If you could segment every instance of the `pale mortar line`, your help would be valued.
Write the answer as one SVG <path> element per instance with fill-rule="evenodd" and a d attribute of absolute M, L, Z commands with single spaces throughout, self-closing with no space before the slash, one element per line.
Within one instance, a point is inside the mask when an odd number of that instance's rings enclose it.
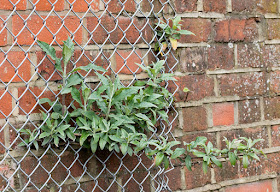
<path fill-rule="evenodd" d="M 232 1 L 231 0 L 227 0 L 226 3 L 226 11 L 229 13 L 233 12 L 232 11 Z"/>
<path fill-rule="evenodd" d="M 210 133 L 213 132 L 225 131 L 229 131 L 237 129 L 245 129 L 250 127 L 251 128 L 270 125 L 275 125 L 280 124 L 280 119 L 277 120 L 269 120 L 258 122 L 248 124 L 244 124 L 228 126 L 224 126 L 214 127 L 206 130 L 206 132 Z"/>
<path fill-rule="evenodd" d="M 280 40 L 279 40 L 273 39 L 275 40 L 265 40 L 265 42 L 264 43 L 268 45 L 280 44 Z"/>
<path fill-rule="evenodd" d="M 238 67 L 238 46 L 236 43 L 234 46 L 234 61 L 235 67 Z"/>
<path fill-rule="evenodd" d="M 272 135 L 270 134 L 272 134 L 271 130 L 271 126 L 266 126 L 267 129 L 268 141 L 269 148 L 273 147 L 272 146 Z"/>
<path fill-rule="evenodd" d="M 237 73 L 241 73 L 256 72 L 260 72 L 264 70 L 260 68 L 238 68 L 240 69 L 224 70 L 224 69 L 213 71 L 208 71 L 207 69 L 206 74 L 211 75 L 227 74 Z"/>
<path fill-rule="evenodd" d="M 238 101 L 235 101 L 234 104 L 234 124 L 237 125 L 239 124 L 239 108 Z"/>
<path fill-rule="evenodd" d="M 279 14 L 267 13 L 265 15 L 264 13 L 264 18 L 269 19 L 275 19 L 280 18 L 280 15 Z"/>
<path fill-rule="evenodd" d="M 265 120 L 264 109 L 264 101 L 263 97 L 261 97 L 259 98 L 260 102 L 260 107 L 261 117 L 261 121 L 264 121 Z"/>
<path fill-rule="evenodd" d="M 203 12 L 192 12 L 188 13 L 184 13 L 180 14 L 177 15 L 183 18 L 200 18 L 215 19 L 221 19 L 225 18 L 225 15 L 220 13 L 210 12 L 207 13 Z"/>
<path fill-rule="evenodd" d="M 198 0 L 197 3 L 197 11 L 199 12 L 203 12 L 203 0 Z"/>

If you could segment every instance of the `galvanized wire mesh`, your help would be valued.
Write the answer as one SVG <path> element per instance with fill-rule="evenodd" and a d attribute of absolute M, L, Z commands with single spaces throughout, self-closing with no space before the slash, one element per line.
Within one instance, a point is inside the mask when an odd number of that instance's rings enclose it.
<path fill-rule="evenodd" d="M 157 37 L 156 29 L 161 19 L 168 22 L 175 14 L 171 1 L 167 0 L 65 0 L 4 0 L 3 5 L 0 5 L 1 12 L 0 17 L 0 79 L 1 83 L 0 96 L 0 191 L 157 191 L 170 190 L 166 171 L 162 168 L 155 168 L 150 160 L 142 153 L 134 157 L 119 154 L 115 152 L 99 151 L 94 154 L 72 143 L 68 142 L 58 148 L 51 145 L 41 147 L 37 152 L 30 144 L 23 148 L 16 145 L 24 140 L 19 131 L 24 128 L 39 129 L 42 125 L 42 119 L 39 113 L 39 109 L 48 113 L 53 109 L 39 103 L 39 99 L 46 96 L 59 103 L 59 91 L 58 86 L 61 82 L 62 76 L 54 67 L 54 62 L 41 51 L 37 44 L 37 40 L 46 41 L 55 47 L 60 55 L 62 42 L 69 36 L 75 43 L 75 54 L 71 61 L 72 68 L 90 63 L 94 63 L 103 67 L 108 70 L 107 74 L 113 77 L 118 75 L 124 85 L 129 86 L 137 79 L 143 79 L 148 78 L 134 62 L 145 65 L 163 58 L 166 62 L 166 71 L 172 73 L 178 62 L 169 44 L 165 54 L 161 55 L 153 50 L 154 43 L 165 37 Z M 153 135 L 162 136 L 169 139 L 174 139 L 171 132 L 173 123 L 177 117 L 177 112 L 172 104 L 172 98 L 168 98 L 171 106 L 166 111 L 170 116 L 170 123 L 166 124 L 160 121 L 158 129 Z M 91 70 L 87 73 L 81 72 L 87 85 L 94 91 L 99 85 L 98 80 Z M 176 82 L 166 82 L 166 87 L 171 87 L 175 94 L 177 87 Z M 68 110 L 72 102 L 68 97 Z"/>

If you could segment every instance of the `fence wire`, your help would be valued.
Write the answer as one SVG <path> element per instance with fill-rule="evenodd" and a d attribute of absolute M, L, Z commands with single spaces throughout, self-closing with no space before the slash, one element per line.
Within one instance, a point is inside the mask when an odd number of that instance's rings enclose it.
<path fill-rule="evenodd" d="M 19 131 L 24 128 L 40 130 L 42 119 L 39 113 L 39 109 L 49 113 L 52 108 L 39 104 L 39 99 L 45 96 L 59 103 L 59 90 L 57 85 L 61 84 L 62 74 L 55 70 L 54 62 L 41 51 L 37 44 L 38 39 L 52 44 L 61 56 L 62 43 L 69 35 L 75 44 L 75 53 L 71 61 L 72 68 L 90 63 L 94 63 L 108 70 L 106 74 L 112 76 L 119 76 L 125 86 L 130 86 L 135 80 L 147 78 L 135 63 L 145 65 L 163 58 L 166 62 L 166 72 L 172 73 L 178 62 L 169 44 L 164 56 L 153 50 L 154 43 L 165 37 L 157 37 L 156 30 L 160 20 L 168 22 L 170 18 L 176 16 L 171 0 L 55 0 L 4 0 L 0 6 L 0 83 L 0 191 L 165 191 L 170 191 L 168 179 L 165 173 L 173 169 L 155 168 L 150 160 L 142 153 L 132 157 L 114 152 L 98 151 L 94 154 L 74 144 L 67 141 L 64 145 L 57 148 L 49 144 L 47 147 L 42 147 L 37 151 L 29 145 L 22 147 L 17 146 L 24 140 Z M 170 107 L 166 111 L 170 117 L 170 124 L 165 124 L 158 119 L 160 127 L 153 135 L 162 136 L 168 139 L 175 139 L 171 133 L 172 125 L 178 115 L 170 98 Z M 91 71 L 87 73 L 80 72 L 87 85 L 94 91 L 99 85 L 98 80 Z M 177 87 L 176 82 L 170 81 L 165 83 L 167 88 L 171 87 L 175 94 Z M 69 98 L 69 108 L 71 103 L 71 98 Z"/>

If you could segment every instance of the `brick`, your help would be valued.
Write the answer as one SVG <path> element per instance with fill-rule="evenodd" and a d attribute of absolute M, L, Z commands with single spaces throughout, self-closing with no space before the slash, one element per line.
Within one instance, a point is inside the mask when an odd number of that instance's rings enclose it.
<path fill-rule="evenodd" d="M 208 169 L 208 171 L 205 175 L 203 172 L 202 167 L 202 163 L 197 163 L 192 167 L 192 171 L 189 171 L 185 166 L 184 168 L 185 170 L 186 186 L 187 189 L 191 189 L 199 187 L 204 186 L 211 183 L 211 176 L 210 169 Z"/>
<path fill-rule="evenodd" d="M 249 100 L 239 101 L 238 105 L 239 115 L 239 123 L 241 124 L 257 122 L 261 120 L 260 103 L 261 102 L 257 99 L 255 100 Z"/>
<path fill-rule="evenodd" d="M 180 40 L 178 40 L 182 43 L 188 43 L 192 42 L 193 43 L 202 42 L 206 42 L 209 40 L 211 31 L 211 20 L 207 19 L 195 18 L 191 19 L 187 18 L 183 18 L 181 23 L 183 27 L 181 27 L 185 30 L 188 30 L 194 33 L 197 36 L 191 35 L 182 35 Z"/>
<path fill-rule="evenodd" d="M 181 13 L 188 12 L 196 11 L 197 7 L 197 0 L 187 0 L 189 1 L 181 0 L 177 0 L 173 2 L 175 2 L 175 9 L 177 13 Z"/>
<path fill-rule="evenodd" d="M 279 30 L 280 24 L 280 19 L 267 19 L 267 37 L 269 40 L 276 39 L 280 39 L 280 34 Z"/>
<path fill-rule="evenodd" d="M 278 45 L 266 45 L 265 47 L 264 45 L 263 51 L 264 49 L 263 54 L 263 61 L 265 66 L 272 67 L 278 67 L 280 62 L 280 46 Z"/>
<path fill-rule="evenodd" d="M 227 4 L 226 0 L 204 0 L 203 5 L 205 13 L 206 12 L 213 12 L 224 13 L 226 12 L 226 8 Z"/>
<path fill-rule="evenodd" d="M 190 107 L 186 108 L 183 108 L 183 130 L 184 132 L 188 132 L 197 131 L 206 130 L 208 126 L 207 123 L 207 116 L 206 109 L 203 107 Z"/>
<path fill-rule="evenodd" d="M 197 137 L 202 137 L 202 136 L 207 138 L 207 142 L 211 141 L 213 145 L 216 146 L 217 144 L 216 138 L 216 134 L 215 133 L 201 132 L 197 132 L 195 133 L 189 133 L 184 135 L 180 140 L 182 143 L 185 142 L 189 143 L 196 140 Z"/>
<path fill-rule="evenodd" d="M 184 72 L 204 72 L 207 67 L 207 61 L 206 48 L 204 47 L 197 47 L 193 48 L 190 48 L 182 49 L 180 53 L 180 61 L 179 66 L 181 70 L 179 71 Z"/>
<path fill-rule="evenodd" d="M 21 15 L 26 21 L 26 25 L 29 30 L 25 29 L 24 22 L 19 16 L 15 15 L 12 19 L 13 25 L 13 30 L 12 30 L 14 35 L 18 35 L 17 39 L 17 43 L 21 45 L 29 45 L 33 43 L 35 37 L 28 31 L 30 30 L 35 36 L 38 32 L 37 39 L 46 42 L 51 43 L 53 39 L 52 33 L 56 33 L 56 43 L 60 44 L 64 43 L 62 41 L 66 40 L 70 34 L 68 30 L 72 33 L 76 32 L 74 33 L 74 39 L 78 44 L 82 44 L 82 28 L 80 25 L 80 19 L 74 16 L 68 16 L 65 18 L 61 18 L 64 19 L 64 25 L 58 16 L 49 16 L 47 19 L 46 16 L 41 16 L 46 21 L 46 27 L 43 27 L 43 20 L 38 16 L 34 15 L 26 19 L 28 17 L 25 15 Z M 60 29 L 61 25 L 65 26 Z M 39 32 L 42 28 L 42 30 L 39 34 Z"/>
<path fill-rule="evenodd" d="M 164 13 L 168 13 L 169 6 L 163 6 L 162 4 L 166 2 L 166 0 L 161 1 L 157 0 L 152 1 L 148 0 L 142 0 L 141 3 L 141 9 L 142 7 L 141 11 L 145 12 L 149 12 L 153 11 L 155 13 L 161 12 L 162 8 Z"/>
<path fill-rule="evenodd" d="M 251 96 L 262 95 L 266 93 L 266 82 L 264 74 L 261 72 L 253 72 L 255 73 L 236 74 L 222 75 L 217 78 L 220 82 L 220 87 L 221 95 L 224 96 L 230 96 L 237 95 L 243 97 L 247 96 Z"/>
<path fill-rule="evenodd" d="M 0 21 L 0 37 L 1 41 L 0 42 L 0 46 L 4 46 L 7 45 L 7 29 L 3 29 L 5 28 L 5 24 L 1 19 Z M 1 15 L 0 17 L 5 20 L 6 18 L 5 16 Z"/>
<path fill-rule="evenodd" d="M 15 6 L 17 11 L 18 10 L 26 10 L 27 2 L 26 0 L 2 0 L 0 6 L 0 11 L 1 9 L 4 10 L 13 10 L 14 4 Z"/>
<path fill-rule="evenodd" d="M 5 116 L 8 116 L 12 111 L 12 97 L 10 93 L 5 91 L 6 90 L 0 89 L 0 118 L 5 118 Z"/>
<path fill-rule="evenodd" d="M 272 180 L 268 180 L 266 181 L 260 181 L 252 183 L 243 184 L 231 186 L 226 188 L 225 191 L 226 192 L 237 192 L 235 191 L 242 192 L 252 191 L 257 192 L 272 192 Z"/>
<path fill-rule="evenodd" d="M 180 190 L 182 189 L 181 180 L 181 167 L 175 167 L 174 170 L 172 170 L 165 175 L 169 178 L 169 185 L 172 191 Z"/>
<path fill-rule="evenodd" d="M 238 165 L 237 165 L 233 167 L 229 161 L 225 161 L 227 162 L 222 162 L 222 166 L 224 167 L 220 168 L 215 166 L 214 168 L 215 174 L 215 178 L 217 182 L 221 182 L 223 181 L 237 179 L 239 178 L 238 171 Z"/>
<path fill-rule="evenodd" d="M 0 154 L 4 154 L 5 152 L 5 147 L 3 146 L 5 146 L 4 131 L 3 127 L 0 127 Z M 0 185 L 2 181 L 1 180 L 1 176 L 0 179 Z"/>
<path fill-rule="evenodd" d="M 175 95 L 176 100 L 179 101 L 183 101 L 188 100 L 186 101 L 195 100 L 199 100 L 207 97 L 214 96 L 214 81 L 212 78 L 205 75 L 187 75 L 189 76 L 176 77 L 177 81 L 176 83 L 180 87 Z M 167 89 L 171 92 L 175 92 L 173 91 L 177 88 L 175 85 L 172 85 Z M 186 87 L 191 91 L 188 93 L 184 93 L 182 92 L 185 86 Z"/>
<path fill-rule="evenodd" d="M 8 184 L 9 184 L 9 187 L 14 189 L 15 187 L 15 181 L 14 177 L 13 177 L 15 173 L 14 173 L 13 169 L 15 168 L 13 167 L 12 167 L 7 163 L 4 162 L 6 161 L 2 161 L 2 163 L 0 165 L 0 190 L 3 190 L 7 185 Z M 6 179 L 7 181 L 9 178 L 9 183 L 8 183 L 7 183 Z"/>
<path fill-rule="evenodd" d="M 6 82 L 22 82 L 22 80 L 27 81 L 30 79 L 31 75 L 31 71 L 30 67 L 31 63 L 28 59 L 29 55 L 27 53 L 25 56 L 24 52 L 10 51 L 8 52 L 5 58 L 4 52 L 0 53 L 1 66 L 0 67 L 0 77 L 1 81 Z"/>
<path fill-rule="evenodd" d="M 150 182 L 151 177 L 144 167 L 142 170 L 137 169 L 132 173 L 134 174 L 129 173 L 125 173 L 122 177 L 122 182 L 125 191 L 151 191 L 151 180 Z M 139 159 L 138 162 L 139 164 Z M 132 178 L 133 175 L 133 180 Z"/>
<path fill-rule="evenodd" d="M 55 12 L 56 11 L 63 11 L 64 9 L 64 1 L 48 0 L 44 0 L 36 1 L 38 0 L 33 0 L 34 5 L 36 6 L 36 10 L 39 11 L 51 11 L 53 7 L 54 7 Z"/>
<path fill-rule="evenodd" d="M 278 95 L 280 92 L 280 71 L 275 71 L 270 73 L 269 74 L 269 91 L 270 95 Z"/>
<path fill-rule="evenodd" d="M 106 5 L 105 3 L 105 9 L 107 8 L 108 11 L 114 13 L 118 13 L 122 11 L 123 10 L 127 11 L 128 12 L 135 12 L 136 8 L 136 6 L 134 0 L 112 0 L 110 1 L 105 1 Z M 120 3 L 121 1 L 122 3 Z M 121 4 L 123 3 L 123 5 Z"/>
<path fill-rule="evenodd" d="M 87 20 L 87 27 L 90 32 L 91 30 L 91 32 L 88 36 L 91 41 L 89 42 L 92 44 L 102 44 L 105 42 L 106 44 L 111 43 L 110 40 L 114 43 L 126 43 L 128 42 L 133 43 L 140 42 L 141 40 L 138 29 L 141 29 L 143 26 L 145 21 L 133 20 L 133 25 L 132 22 L 128 17 L 124 17 L 122 16 L 118 17 L 118 27 L 116 27 L 117 24 L 115 23 L 114 18 L 107 15 L 104 15 L 100 20 L 99 25 L 98 23 L 98 19 L 95 17 L 88 17 Z M 146 33 L 144 33 L 144 38 L 147 38 Z M 106 30 L 110 32 L 110 34 L 107 33 Z M 136 26 L 137 28 L 134 27 Z"/>
<path fill-rule="evenodd" d="M 234 104 L 232 103 L 216 103 L 218 104 L 213 104 L 212 112 L 213 118 L 213 126 L 230 125 L 234 124 Z"/>
<path fill-rule="evenodd" d="M 134 63 L 142 64 L 143 62 L 141 52 L 140 50 L 133 51 L 125 50 L 118 50 L 115 56 L 116 58 L 116 72 L 123 74 L 131 74 L 140 73 L 142 70 L 139 66 Z M 125 67 L 124 65 L 125 63 Z"/>
<path fill-rule="evenodd" d="M 232 10 L 235 12 L 243 12 L 241 11 L 248 12 L 253 12 L 255 10 L 256 4 L 256 0 L 232 0 Z"/>
<path fill-rule="evenodd" d="M 27 91 L 25 87 L 20 87 L 19 89 L 18 87 L 19 100 L 19 104 L 20 108 L 19 112 L 20 114 L 33 113 L 39 113 L 39 112 L 41 108 L 38 103 L 41 98 L 48 98 L 52 101 L 56 100 L 55 99 L 55 95 L 48 89 L 42 93 L 43 92 L 43 88 L 36 87 L 32 88 L 29 88 Z M 48 108 L 48 107 L 47 103 L 46 105 L 42 105 L 46 108 Z"/>
<path fill-rule="evenodd" d="M 208 49 L 208 68 L 209 70 L 224 69 L 229 70 L 233 68 L 234 68 L 234 51 L 233 46 L 231 47 L 228 45 L 221 45 L 217 44 L 212 46 Z"/>
<path fill-rule="evenodd" d="M 257 10 L 258 12 L 265 13 L 277 13 L 278 11 L 277 12 L 278 6 L 278 1 L 276 0 L 256 0 Z"/>
<path fill-rule="evenodd" d="M 255 68 L 264 67 L 264 63 L 263 56 L 264 53 L 262 45 L 258 44 L 238 44 L 237 47 L 237 54 L 238 66 L 244 68 L 250 67 Z"/>
<path fill-rule="evenodd" d="M 75 12 L 86 12 L 90 7 L 90 10 L 95 11 L 99 11 L 99 1 L 97 0 L 92 1 L 78 0 L 69 0 L 68 2 L 72 4 L 72 10 Z M 70 8 L 71 10 L 71 7 Z"/>
<path fill-rule="evenodd" d="M 272 147 L 275 147 L 280 146 L 280 127 L 279 125 L 275 125 L 271 127 L 271 137 L 272 141 L 271 144 L 272 142 Z"/>
<path fill-rule="evenodd" d="M 215 36 L 215 41 L 219 42 L 240 41 L 252 41 L 257 38 L 258 34 L 258 32 L 256 22 L 254 19 L 231 19 L 229 20 L 224 20 L 216 22 L 214 28 L 216 33 Z"/>
<path fill-rule="evenodd" d="M 239 129 L 227 131 L 222 131 L 220 137 L 221 141 L 221 147 L 225 149 L 226 145 L 224 141 L 223 141 L 225 136 L 230 141 L 236 138 L 243 137 L 245 137 L 253 139 L 264 139 L 264 141 L 261 141 L 259 142 L 255 145 L 253 146 L 259 149 L 263 149 L 268 147 L 268 133 L 266 127 L 256 127 L 254 128 L 249 128 Z"/>
<path fill-rule="evenodd" d="M 274 97 L 270 98 L 264 98 L 264 110 L 265 118 L 266 120 L 279 119 L 280 117 L 280 97 Z"/>

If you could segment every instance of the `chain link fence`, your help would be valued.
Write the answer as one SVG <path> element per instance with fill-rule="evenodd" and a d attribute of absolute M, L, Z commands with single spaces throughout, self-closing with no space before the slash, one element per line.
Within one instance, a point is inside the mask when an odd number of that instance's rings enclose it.
<path fill-rule="evenodd" d="M 169 44 L 165 54 L 161 55 L 153 50 L 154 43 L 164 38 L 157 36 L 156 30 L 160 20 L 167 22 L 176 15 L 170 0 L 60 0 L 2 0 L 0 8 L 0 99 L 0 191 L 158 191 L 170 191 L 168 177 L 164 174 L 172 169 L 155 168 L 152 162 L 142 153 L 132 157 L 114 152 L 98 151 L 94 154 L 74 143 L 68 142 L 58 148 L 50 144 L 46 147 L 41 147 L 38 151 L 33 148 L 31 144 L 24 147 L 17 146 L 24 140 L 19 131 L 24 128 L 40 130 L 42 119 L 40 111 L 50 112 L 51 108 L 38 103 L 40 98 L 47 97 L 54 101 L 59 102 L 59 94 L 62 75 L 59 71 L 55 70 L 54 63 L 37 45 L 37 40 L 45 41 L 55 47 L 59 56 L 62 52 L 62 43 L 69 35 L 75 44 L 75 52 L 71 62 L 71 68 L 93 63 L 107 69 L 106 74 L 112 77 L 119 76 L 125 86 L 129 86 L 138 79 L 146 79 L 147 77 L 135 63 L 147 65 L 160 59 L 166 60 L 166 71 L 172 73 L 178 62 Z M 170 117 L 170 124 L 165 124 L 158 119 L 159 123 L 158 130 L 153 134 L 157 137 L 162 136 L 168 139 L 174 139 L 171 132 L 173 123 L 178 115 L 170 99 L 170 108 L 166 110 Z M 93 91 L 100 85 L 92 70 L 88 72 L 80 72 L 88 86 Z M 166 86 L 172 88 L 175 94 L 177 87 L 176 82 L 166 82 Z M 69 111 L 72 99 L 68 98 Z"/>

